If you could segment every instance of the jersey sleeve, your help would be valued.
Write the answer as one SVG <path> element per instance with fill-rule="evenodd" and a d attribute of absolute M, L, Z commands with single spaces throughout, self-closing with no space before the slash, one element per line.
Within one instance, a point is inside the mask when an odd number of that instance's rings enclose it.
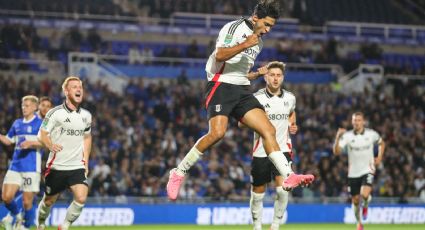
<path fill-rule="evenodd" d="M 236 37 L 234 33 L 233 29 L 231 28 L 234 23 L 227 23 L 220 31 L 218 37 L 216 41 L 216 48 L 225 47 L 231 47 L 235 45 L 236 41 Z M 231 32 L 233 31 L 233 33 Z"/>
<path fill-rule="evenodd" d="M 292 106 L 290 110 L 291 113 L 295 111 L 296 105 L 296 98 L 294 95 L 293 99 L 293 103 Z"/>
<path fill-rule="evenodd" d="M 90 134 L 91 132 L 92 117 L 91 113 L 88 113 L 87 118 L 86 126 L 84 132 L 86 134 Z"/>
<path fill-rule="evenodd" d="M 13 143 L 16 143 L 17 139 L 16 130 L 16 126 L 17 122 L 15 121 L 12 125 L 8 132 L 6 136 L 7 139 Z"/>
<path fill-rule="evenodd" d="M 379 134 L 375 131 L 373 129 L 372 133 L 372 137 L 374 144 L 379 144 L 382 140 L 382 139 Z"/>
<path fill-rule="evenodd" d="M 57 114 L 59 113 L 55 113 L 54 114 L 55 110 L 50 110 L 46 115 L 46 116 L 43 121 L 41 125 L 40 130 L 43 130 L 48 132 L 49 133 L 51 132 L 56 125 L 57 121 Z"/>

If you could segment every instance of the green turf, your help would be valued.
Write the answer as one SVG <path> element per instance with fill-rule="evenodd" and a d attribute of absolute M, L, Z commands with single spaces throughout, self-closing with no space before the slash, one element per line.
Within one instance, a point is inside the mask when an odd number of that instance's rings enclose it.
<path fill-rule="evenodd" d="M 81 230 L 134 230 L 138 229 L 143 230 L 226 230 L 224 229 L 233 230 L 251 230 L 253 226 L 244 225 L 228 226 L 206 226 L 184 225 L 135 225 L 137 226 L 115 227 L 73 227 L 70 229 Z M 356 229 L 355 225 L 351 224 L 287 224 L 286 225 L 282 225 L 280 229 L 285 230 L 354 230 Z M 413 225 L 388 225 L 368 224 L 363 227 L 367 230 L 425 230 L 425 225 L 418 225 L 420 224 Z M 263 229 L 266 230 L 270 226 L 264 226 Z M 48 228 L 48 230 L 53 230 L 57 228 Z"/>

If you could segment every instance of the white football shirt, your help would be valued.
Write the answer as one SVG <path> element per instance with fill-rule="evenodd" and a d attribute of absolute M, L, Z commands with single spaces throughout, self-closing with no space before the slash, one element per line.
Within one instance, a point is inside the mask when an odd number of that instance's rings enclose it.
<path fill-rule="evenodd" d="M 89 134 L 91 131 L 92 116 L 90 112 L 80 107 L 75 111 L 73 111 L 67 107 L 65 103 L 62 104 L 48 111 L 41 127 L 41 128 L 49 133 L 52 143 L 62 145 L 63 149 L 59 152 L 55 153 L 50 152 L 49 157 L 46 163 L 46 167 L 47 173 L 49 169 L 59 170 L 68 170 L 83 169 L 85 168 L 83 155 L 84 141 L 84 134 Z"/>
<path fill-rule="evenodd" d="M 266 89 L 261 89 L 254 94 L 254 95 L 263 106 L 266 112 L 269 119 L 273 125 L 276 129 L 276 135 L 277 141 L 280 147 L 281 151 L 286 152 L 291 152 L 292 145 L 288 129 L 290 124 L 289 119 L 290 114 L 295 110 L 296 104 L 296 99 L 294 95 L 290 92 L 282 89 L 282 94 L 278 96 L 273 95 L 269 93 Z M 268 157 L 264 149 L 263 143 L 262 139 L 258 133 L 254 132 L 253 157 Z"/>
<path fill-rule="evenodd" d="M 259 38 L 259 44 L 244 50 L 230 59 L 224 62 L 217 62 L 215 56 L 216 56 L 217 48 L 222 47 L 232 47 L 244 42 L 248 36 L 253 34 L 253 25 L 248 19 L 242 18 L 241 19 L 227 23 L 220 31 L 216 43 L 216 48 L 210 56 L 206 65 L 206 69 L 208 81 L 215 81 L 239 85 L 250 85 L 250 81 L 247 79 L 247 75 L 254 65 L 254 62 L 257 56 L 260 52 L 263 46 L 262 38 Z"/>
<path fill-rule="evenodd" d="M 352 129 L 344 133 L 340 138 L 339 143 L 339 147 L 345 151 L 348 155 L 349 166 L 348 173 L 348 178 L 356 178 L 364 175 L 369 173 L 373 174 L 375 173 L 374 156 L 374 145 L 381 142 L 381 137 L 376 131 L 371 129 L 365 128 L 363 133 L 356 134 Z"/>

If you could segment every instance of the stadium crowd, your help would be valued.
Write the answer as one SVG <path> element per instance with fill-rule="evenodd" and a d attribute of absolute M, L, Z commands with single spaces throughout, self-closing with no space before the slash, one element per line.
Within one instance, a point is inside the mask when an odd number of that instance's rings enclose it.
<path fill-rule="evenodd" d="M 85 83 L 85 99 L 84 107 L 90 110 L 94 116 L 93 135 L 94 143 L 90 163 L 90 196 L 101 197 L 124 197 L 128 196 L 161 197 L 166 196 L 165 187 L 168 169 L 175 167 L 196 139 L 207 130 L 206 114 L 203 103 L 204 82 L 171 81 L 172 87 L 167 87 L 167 83 L 160 80 L 147 84 L 142 77 L 130 81 L 125 90 L 125 96 L 118 95 L 109 90 L 106 85 Z M 369 126 L 378 131 L 387 143 L 387 147 L 382 164 L 378 169 L 374 185 L 374 196 L 399 197 L 400 202 L 407 202 L 407 198 L 420 196 L 425 200 L 425 143 L 425 95 L 420 93 L 416 84 L 396 82 L 385 85 L 393 85 L 392 91 L 381 85 L 376 86 L 374 90 L 359 94 L 346 95 L 334 85 L 286 85 L 287 89 L 295 93 L 297 97 L 297 110 L 299 133 L 292 138 L 295 149 L 295 171 L 315 173 L 317 179 L 311 187 L 293 190 L 293 197 L 318 198 L 325 200 L 330 196 L 348 197 L 346 182 L 347 168 L 347 159 L 345 155 L 337 157 L 332 155 L 333 138 L 338 127 L 350 128 L 350 114 L 357 110 L 365 112 L 369 121 Z M 234 121 L 224 139 L 208 152 L 200 162 L 192 169 L 181 194 L 184 198 L 193 199 L 209 197 L 215 200 L 236 200 L 249 198 L 250 184 L 250 171 L 252 133 L 248 130 L 238 129 Z M 5 134 L 15 118 L 21 117 L 20 106 L 20 97 L 29 94 L 51 97 L 56 105 L 62 103 L 59 80 L 43 80 L 39 82 L 32 77 L 18 80 L 11 76 L 0 76 L 0 133 Z M 11 149 L 0 145 L 0 178 L 4 178 Z M 258 82 L 253 88 L 258 88 L 263 85 Z"/>

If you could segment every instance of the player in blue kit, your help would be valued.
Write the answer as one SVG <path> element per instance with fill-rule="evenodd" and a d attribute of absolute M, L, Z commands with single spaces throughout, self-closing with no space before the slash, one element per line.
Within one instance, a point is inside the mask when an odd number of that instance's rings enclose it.
<path fill-rule="evenodd" d="M 37 136 L 42 120 L 35 114 L 38 104 L 38 98 L 34 96 L 30 95 L 22 98 L 22 108 L 23 118 L 15 120 L 7 135 L 0 135 L 0 142 L 6 145 L 10 145 L 15 144 L 13 156 L 8 170 L 4 179 L 2 191 L 2 198 L 6 207 L 16 219 L 14 229 L 23 230 L 29 229 L 35 214 L 31 211 L 35 194 L 40 190 L 41 155 L 39 149 L 43 146 L 38 140 Z M 23 216 L 18 207 L 17 203 L 14 199 L 16 194 L 21 188 L 23 192 L 22 199 L 24 212 Z M 6 229 L 12 229 L 12 221 L 2 221 Z"/>

